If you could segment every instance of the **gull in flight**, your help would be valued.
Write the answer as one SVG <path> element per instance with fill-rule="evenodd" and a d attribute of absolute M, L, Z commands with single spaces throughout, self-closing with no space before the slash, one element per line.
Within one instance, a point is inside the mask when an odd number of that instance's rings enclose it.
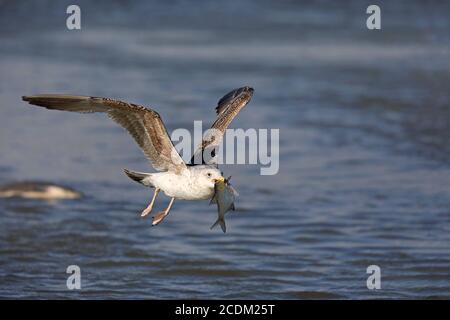
<path fill-rule="evenodd" d="M 232 91 L 220 99 L 216 108 L 217 117 L 210 130 L 214 135 L 205 135 L 200 147 L 195 152 L 190 164 L 185 163 L 179 155 L 170 139 L 160 115 L 156 111 L 136 104 L 119 101 L 108 98 L 52 94 L 44 94 L 29 96 L 23 96 L 22 99 L 33 105 L 50 109 L 84 113 L 103 112 L 129 132 L 147 157 L 154 168 L 160 172 L 152 173 L 137 172 L 125 169 L 125 173 L 132 179 L 148 187 L 154 188 L 154 193 L 150 203 L 142 212 L 140 216 L 145 217 L 151 213 L 158 194 L 161 190 L 171 199 L 166 209 L 157 213 L 153 218 L 152 225 L 157 225 L 169 214 L 175 199 L 192 200 L 204 200 L 211 199 L 214 195 L 214 187 L 217 182 L 224 182 L 225 180 L 217 165 L 215 151 L 219 144 L 226 129 L 241 109 L 247 105 L 253 94 L 253 88 L 243 87 Z M 206 161 L 204 156 L 208 151 L 212 157 L 210 161 Z"/>

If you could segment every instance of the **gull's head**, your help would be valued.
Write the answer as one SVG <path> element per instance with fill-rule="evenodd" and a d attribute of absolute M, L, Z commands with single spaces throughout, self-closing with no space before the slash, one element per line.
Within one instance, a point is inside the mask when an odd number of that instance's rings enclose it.
<path fill-rule="evenodd" d="M 224 182 L 225 180 L 220 170 L 213 166 L 196 166 L 194 171 L 195 173 L 196 179 L 198 179 L 199 183 L 206 185 L 208 185 L 210 188 L 214 188 L 215 183 L 220 182 Z"/>

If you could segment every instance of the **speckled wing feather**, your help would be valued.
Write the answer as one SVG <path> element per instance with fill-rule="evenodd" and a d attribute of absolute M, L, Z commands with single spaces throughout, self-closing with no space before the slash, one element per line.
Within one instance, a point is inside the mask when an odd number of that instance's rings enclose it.
<path fill-rule="evenodd" d="M 240 111 L 243 108 L 249 103 L 253 95 L 254 89 L 247 86 L 233 90 L 220 99 L 216 108 L 217 117 L 211 128 L 212 129 L 211 134 L 203 138 L 201 146 L 196 151 L 191 160 L 191 164 L 205 164 L 205 160 L 203 156 L 204 151 L 210 152 L 214 158 L 215 154 L 214 150 L 220 143 L 224 133 L 232 121 Z"/>
<path fill-rule="evenodd" d="M 185 169 L 186 165 L 174 147 L 161 118 L 159 114 L 153 110 L 134 104 L 111 99 L 107 98 L 65 95 L 43 94 L 44 95 L 24 96 L 23 100 L 28 102 L 33 105 L 39 106 L 51 109 L 85 113 L 99 112 L 103 112 L 107 113 L 109 117 L 127 130 L 133 137 L 155 169 L 159 171 L 173 171 L 178 173 Z"/>

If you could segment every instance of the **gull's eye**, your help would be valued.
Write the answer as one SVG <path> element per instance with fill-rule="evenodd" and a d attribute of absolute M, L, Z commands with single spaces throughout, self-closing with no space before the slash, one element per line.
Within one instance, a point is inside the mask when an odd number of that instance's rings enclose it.
<path fill-rule="evenodd" d="M 207 173 L 207 177 L 210 178 L 212 176 L 211 173 Z"/>

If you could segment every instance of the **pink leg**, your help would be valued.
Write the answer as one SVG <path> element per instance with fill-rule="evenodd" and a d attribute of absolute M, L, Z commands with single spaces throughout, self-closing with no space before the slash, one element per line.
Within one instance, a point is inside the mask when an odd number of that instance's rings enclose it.
<path fill-rule="evenodd" d="M 163 220 L 169 213 L 175 199 L 176 198 L 171 198 L 170 202 L 167 208 L 163 211 L 158 212 L 153 218 L 153 220 L 152 225 L 154 226 L 158 224 L 163 221 Z"/>
<path fill-rule="evenodd" d="M 160 190 L 159 188 L 155 188 L 154 194 L 152 199 L 149 205 L 142 211 L 141 216 L 142 217 L 144 217 L 148 215 L 152 210 L 157 196 Z"/>

